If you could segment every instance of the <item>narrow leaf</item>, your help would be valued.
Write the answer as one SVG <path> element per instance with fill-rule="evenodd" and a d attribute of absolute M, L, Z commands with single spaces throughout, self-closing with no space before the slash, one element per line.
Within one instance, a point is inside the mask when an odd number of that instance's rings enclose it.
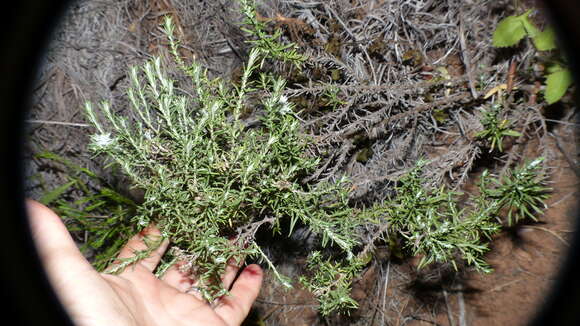
<path fill-rule="evenodd" d="M 71 170 L 79 173 L 83 173 L 89 177 L 94 178 L 94 179 L 98 178 L 96 174 L 88 169 L 82 167 L 63 157 L 51 152 L 46 151 L 34 155 L 39 158 L 51 160 L 58 162 L 64 165 Z"/>
<path fill-rule="evenodd" d="M 47 205 L 48 205 L 57 199 L 76 183 L 74 180 L 70 182 L 60 186 L 44 194 L 39 200 L 42 204 Z"/>
<path fill-rule="evenodd" d="M 504 131 L 503 133 L 505 136 L 520 137 L 522 136 L 522 134 L 514 130 L 506 130 L 508 131 Z"/>

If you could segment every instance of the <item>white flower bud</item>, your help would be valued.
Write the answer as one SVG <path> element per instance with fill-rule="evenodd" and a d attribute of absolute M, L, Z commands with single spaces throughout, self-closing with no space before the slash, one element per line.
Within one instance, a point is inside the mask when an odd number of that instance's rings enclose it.
<path fill-rule="evenodd" d="M 110 133 L 104 133 L 100 134 L 96 134 L 91 136 L 91 139 L 94 146 L 98 149 L 105 149 L 111 146 L 115 141 L 115 140 L 111 135 Z"/>

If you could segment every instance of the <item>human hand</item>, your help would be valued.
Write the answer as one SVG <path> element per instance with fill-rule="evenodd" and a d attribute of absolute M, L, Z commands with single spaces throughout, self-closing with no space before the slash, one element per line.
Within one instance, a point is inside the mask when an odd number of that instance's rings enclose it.
<path fill-rule="evenodd" d="M 182 273 L 176 265 L 171 266 L 160 280 L 152 273 L 168 246 L 167 239 L 148 257 L 128 267 L 118 275 L 98 273 L 82 255 L 59 217 L 47 207 L 35 201 L 27 200 L 27 208 L 33 236 L 42 261 L 51 283 L 64 307 L 75 324 L 84 326 L 109 325 L 121 326 L 128 325 L 150 326 L 170 325 L 174 326 L 187 325 L 240 325 L 248 313 L 259 292 L 262 281 L 262 271 L 258 265 L 248 265 L 234 282 L 239 266 L 229 265 L 222 280 L 226 288 L 231 287 L 231 295 L 220 298 L 216 306 L 212 308 L 196 295 L 187 293 L 192 285 L 190 278 Z M 132 256 L 134 251 L 146 249 L 143 237 L 160 237 L 159 231 L 154 227 L 148 227 L 129 241 L 119 254 L 119 258 L 127 258 Z"/>

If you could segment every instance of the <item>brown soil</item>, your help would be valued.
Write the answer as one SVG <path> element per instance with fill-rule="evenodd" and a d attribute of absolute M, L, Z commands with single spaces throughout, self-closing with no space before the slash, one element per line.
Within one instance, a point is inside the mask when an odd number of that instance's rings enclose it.
<path fill-rule="evenodd" d="M 552 186 L 553 190 L 552 198 L 547 202 L 549 207 L 540 223 L 521 226 L 502 234 L 494 243 L 488 259 L 496 271 L 490 275 L 472 275 L 467 284 L 468 288 L 478 289 L 476 293 L 466 296 L 468 325 L 522 325 L 532 318 L 541 304 L 545 302 L 553 285 L 563 258 L 567 252 L 568 242 L 576 226 L 574 220 L 577 216 L 577 204 L 579 178 L 561 155 L 554 163 L 555 169 Z M 569 153 L 575 153 L 575 145 L 571 142 L 566 146 Z M 559 133 L 566 133 L 565 128 Z"/>

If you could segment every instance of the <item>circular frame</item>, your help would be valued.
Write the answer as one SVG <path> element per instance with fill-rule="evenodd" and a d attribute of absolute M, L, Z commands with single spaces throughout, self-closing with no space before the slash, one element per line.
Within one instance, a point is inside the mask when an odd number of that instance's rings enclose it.
<path fill-rule="evenodd" d="M 3 308 L 15 325 L 73 325 L 54 294 L 41 265 L 30 234 L 24 206 L 24 165 L 22 145 L 25 139 L 24 116 L 29 107 L 33 83 L 52 32 L 70 0 L 18 0 L 4 6 L 3 27 L 0 32 L 0 98 L 2 102 L 2 112 L 0 116 L 0 202 L 3 212 L 0 258 L 0 297 L 4 303 Z M 531 325 L 580 325 L 580 240 L 577 223 L 570 248 L 559 272 L 558 277 L 544 305 L 539 311 Z M 570 61 L 575 80 L 580 80 L 580 2 L 573 0 L 543 1 L 549 11 Z M 580 103 L 577 91 L 576 102 Z"/>

